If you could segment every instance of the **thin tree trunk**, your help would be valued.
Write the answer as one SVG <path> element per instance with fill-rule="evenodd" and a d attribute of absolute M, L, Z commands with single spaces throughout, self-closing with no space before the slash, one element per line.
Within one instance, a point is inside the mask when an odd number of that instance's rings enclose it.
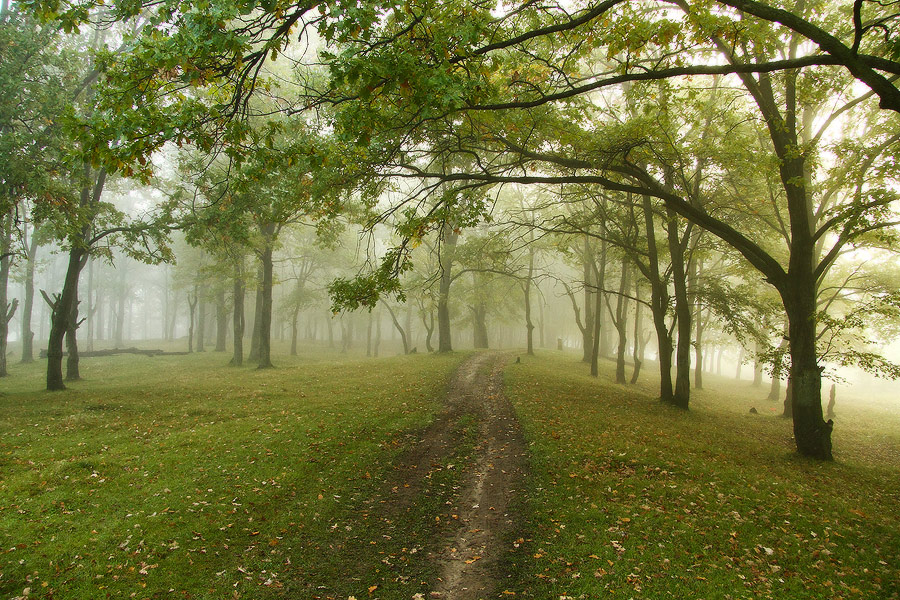
<path fill-rule="evenodd" d="M 533 334 L 534 326 L 531 317 L 531 287 L 534 268 L 534 251 L 533 246 L 529 246 L 529 263 L 528 272 L 524 287 L 525 303 L 525 313 L 527 345 L 527 355 L 534 356 L 533 339 Z M 532 243 L 533 241 L 533 232 L 532 234 Z"/>
<path fill-rule="evenodd" d="M 8 303 L 8 286 L 11 258 L 12 223 L 13 217 L 11 213 L 0 219 L 0 257 L 0 306 L 0 377 L 8 376 L 7 357 L 7 351 L 9 324 L 15 313 L 18 303 L 17 299 Z"/>
<path fill-rule="evenodd" d="M 260 227 L 264 242 L 264 246 L 261 256 L 262 273 L 261 290 L 261 296 L 257 296 L 261 302 L 259 336 L 258 369 L 274 367 L 271 361 L 271 331 L 273 307 L 273 246 L 275 241 L 276 229 L 275 224 L 267 224 Z"/>
<path fill-rule="evenodd" d="M 75 298 L 71 309 L 71 313 L 67 327 L 65 338 L 67 350 L 66 371 L 66 381 L 76 381 L 81 379 L 79 366 L 80 360 L 77 342 L 77 330 L 81 323 L 78 318 L 78 307 L 80 302 L 78 298 L 78 291 L 76 286 L 75 293 Z"/>
<path fill-rule="evenodd" d="M 378 358 L 382 332 L 381 329 L 381 314 L 379 310 L 376 315 L 375 324 L 376 330 L 374 346 L 373 351 L 373 356 Z"/>
<path fill-rule="evenodd" d="M 679 237 L 680 233 L 678 227 L 679 219 L 673 211 L 667 209 L 667 235 L 672 271 L 672 278 L 674 287 L 675 309 L 677 323 L 676 370 L 675 388 L 672 403 L 679 408 L 685 409 L 689 408 L 690 392 L 690 356 L 692 332 L 691 315 L 691 306 L 689 302 L 687 293 L 684 248 Z"/>
<path fill-rule="evenodd" d="M 438 302 L 438 352 L 448 352 L 452 351 L 451 329 L 449 303 L 450 288 L 452 281 L 452 270 L 458 235 L 449 224 L 445 223 L 441 230 L 441 244 L 439 260 L 441 270 L 440 275 Z"/>
<path fill-rule="evenodd" d="M 423 324 L 426 331 L 426 337 L 425 341 L 426 345 L 426 350 L 430 353 L 435 351 L 431 343 L 435 327 L 434 316 L 434 312 L 432 308 L 427 311 L 423 311 L 422 316 Z"/>
<path fill-rule="evenodd" d="M 189 293 L 187 295 L 187 300 L 189 307 L 189 317 L 188 340 L 188 353 L 193 353 L 194 349 L 193 345 L 195 329 L 195 316 L 197 305 L 199 299 L 198 294 L 198 286 L 195 284 L 193 294 Z"/>
<path fill-rule="evenodd" d="M 33 345 L 34 333 L 31 328 L 34 302 L 34 281 L 36 254 L 38 246 L 37 242 L 38 238 L 36 229 L 32 229 L 31 240 L 28 245 L 28 254 L 26 266 L 24 289 L 25 294 L 23 306 L 22 319 L 22 363 L 30 363 L 34 361 L 33 350 Z"/>
<path fill-rule="evenodd" d="M 245 322 L 244 313 L 245 289 L 244 272 L 244 260 L 242 256 L 236 259 L 234 266 L 233 285 L 233 335 L 234 341 L 233 356 L 230 362 L 232 366 L 243 366 L 243 342 Z"/>
<path fill-rule="evenodd" d="M 666 287 L 660 278 L 659 265 L 651 200 L 648 196 L 644 196 L 642 202 L 648 251 L 648 268 L 651 291 L 651 311 L 657 338 L 658 357 L 660 376 L 660 401 L 667 403 L 673 403 L 674 393 L 671 376 L 672 362 L 672 345 L 666 321 L 666 316 L 668 308 L 668 295 Z"/>
<path fill-rule="evenodd" d="M 641 325 L 642 308 L 640 302 L 636 301 L 635 306 L 634 334 L 633 339 L 633 372 L 630 381 L 631 384 L 637 384 L 642 366 L 642 357 L 641 342 L 642 338 Z M 636 280 L 635 285 L 635 298 L 640 299 L 640 288 Z"/>
<path fill-rule="evenodd" d="M 224 285 L 220 282 L 216 297 L 216 341 L 215 352 L 222 352 L 226 351 L 226 342 L 228 325 L 227 314 L 227 309 Z"/>
<path fill-rule="evenodd" d="M 198 295 L 198 304 L 197 334 L 196 347 L 197 352 L 205 352 L 206 317 L 206 307 L 207 303 L 205 302 L 204 298 Z"/>
<path fill-rule="evenodd" d="M 298 328 L 298 324 L 299 306 L 296 306 L 293 310 L 292 314 L 291 325 L 291 341 L 290 356 L 297 356 Z"/>
<path fill-rule="evenodd" d="M 605 280 L 607 256 L 607 243 L 605 239 L 601 242 L 601 251 L 599 259 L 599 265 L 594 264 L 594 275 L 597 288 L 594 294 L 595 304 L 593 314 L 593 320 L 594 328 L 592 334 L 591 363 L 591 375 L 595 377 L 599 376 L 599 361 L 601 349 L 602 306 L 605 294 L 603 292 L 605 285 Z"/>
<path fill-rule="evenodd" d="M 630 287 L 629 273 L 629 262 L 627 257 L 623 257 L 621 265 L 621 272 L 619 290 L 617 299 L 614 323 L 618 334 L 617 358 L 616 373 L 616 383 L 623 384 L 627 382 L 625 370 L 626 370 L 625 359 L 627 348 L 627 300 L 625 296 Z"/>
<path fill-rule="evenodd" d="M 254 307 L 254 319 L 251 333 L 250 346 L 248 357 L 248 361 L 258 361 L 260 354 L 261 315 L 263 308 L 263 289 L 264 267 L 261 260 L 257 268 L 256 291 Z"/>
<path fill-rule="evenodd" d="M 582 329 L 583 353 L 582 362 L 591 364 L 594 351 L 594 340 L 595 325 L 594 320 L 596 300 L 594 296 L 596 284 L 595 273 L 595 262 L 589 236 L 585 235 L 582 257 L 584 280 L 584 325 Z"/>
<path fill-rule="evenodd" d="M 404 354 L 409 354 L 409 347 L 406 333 L 401 325 L 398 320 L 395 314 L 389 304 L 385 304 L 395 328 L 400 334 L 403 346 L 403 350 Z"/>
<path fill-rule="evenodd" d="M 372 354 L 372 345 L 373 323 L 373 318 L 372 311 L 369 311 L 367 320 L 366 337 L 366 356 L 371 358 Z"/>

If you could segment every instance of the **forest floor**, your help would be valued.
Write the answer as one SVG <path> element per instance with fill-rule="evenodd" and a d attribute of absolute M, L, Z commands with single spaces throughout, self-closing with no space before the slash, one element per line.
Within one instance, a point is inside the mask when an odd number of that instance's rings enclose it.
<path fill-rule="evenodd" d="M 603 360 L 598 378 L 573 354 L 541 350 L 536 357 L 494 351 L 367 358 L 314 346 L 297 357 L 276 354 L 277 369 L 233 368 L 222 353 L 151 357 L 119 356 L 83 360 L 83 379 L 59 394 L 42 392 L 44 362 L 13 366 L 0 394 L 0 598 L 88 600 L 100 597 L 153 599 L 450 600 L 640 598 L 900 599 L 900 416 L 894 395 L 880 403 L 849 388 L 839 391 L 834 441 L 836 462 L 822 463 L 799 458 L 792 447 L 790 422 L 778 416 L 779 403 L 765 401 L 766 390 L 745 381 L 710 376 L 705 390 L 693 390 L 690 412 L 660 405 L 651 365 L 638 385 L 613 385 L 613 363 Z"/>

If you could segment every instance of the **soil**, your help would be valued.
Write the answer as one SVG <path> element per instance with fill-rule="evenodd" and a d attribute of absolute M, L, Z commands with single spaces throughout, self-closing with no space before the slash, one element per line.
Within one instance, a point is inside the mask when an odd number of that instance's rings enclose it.
<path fill-rule="evenodd" d="M 511 405 L 503 393 L 502 372 L 510 356 L 493 352 L 474 354 L 458 368 L 449 386 L 445 401 L 445 409 L 431 426 L 423 432 L 420 441 L 404 460 L 409 475 L 424 473 L 453 453 L 455 423 L 464 416 L 474 419 L 478 431 L 472 459 L 463 476 L 451 510 L 458 525 L 437 547 L 431 558 L 436 564 L 439 575 L 429 594 L 430 598 L 450 600 L 477 600 L 501 596 L 504 576 L 501 570 L 502 560 L 518 529 L 518 520 L 512 508 L 517 495 L 524 493 L 526 444 Z M 415 495 L 417 486 L 413 475 L 400 495 Z"/>

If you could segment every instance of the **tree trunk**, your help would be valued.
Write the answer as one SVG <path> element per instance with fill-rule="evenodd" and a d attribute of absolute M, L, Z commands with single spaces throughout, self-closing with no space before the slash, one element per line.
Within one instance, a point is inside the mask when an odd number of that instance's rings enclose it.
<path fill-rule="evenodd" d="M 290 356 L 297 356 L 298 327 L 297 320 L 298 322 L 299 309 L 299 305 L 293 309 L 291 323 L 291 341 Z"/>
<path fill-rule="evenodd" d="M 684 246 L 680 239 L 678 224 L 679 219 L 673 211 L 667 209 L 667 236 L 672 272 L 674 291 L 677 332 L 676 361 L 675 359 L 676 375 L 674 393 L 672 403 L 679 408 L 688 409 L 690 397 L 690 356 L 692 332 L 691 315 L 691 306 L 688 299 L 686 283 L 685 255 Z"/>
<path fill-rule="evenodd" d="M 627 383 L 625 357 L 627 349 L 627 300 L 625 296 L 630 287 L 629 274 L 629 263 L 627 257 L 623 257 L 621 264 L 621 271 L 619 291 L 617 299 L 614 323 L 618 336 L 616 371 L 616 383 L 623 384 Z"/>
<path fill-rule="evenodd" d="M 543 296 L 540 289 L 539 283 L 537 286 L 539 301 L 538 308 L 539 306 L 539 324 L 538 328 L 539 334 L 539 348 L 546 348 L 545 331 L 544 304 L 545 304 Z"/>
<path fill-rule="evenodd" d="M 648 271 L 651 290 L 651 312 L 657 339 L 658 357 L 660 376 L 660 401 L 667 403 L 674 404 L 674 391 L 672 385 L 671 371 L 672 367 L 672 344 L 666 321 L 669 299 L 666 287 L 660 276 L 654 224 L 651 200 L 648 196 L 644 196 L 642 202 L 646 237 L 648 244 Z"/>
<path fill-rule="evenodd" d="M 525 303 L 525 314 L 527 346 L 527 355 L 534 356 L 533 335 L 534 326 L 531 317 L 531 287 L 534 268 L 534 251 L 533 246 L 529 246 L 529 263 L 528 272 L 524 287 Z M 533 232 L 532 234 L 532 243 L 533 241 Z"/>
<path fill-rule="evenodd" d="M 243 342 L 245 322 L 244 313 L 245 288 L 244 273 L 244 260 L 242 256 L 236 259 L 234 266 L 233 287 L 233 335 L 234 341 L 233 356 L 230 362 L 232 366 L 243 366 Z"/>
<path fill-rule="evenodd" d="M 477 299 L 472 308 L 473 316 L 473 336 L 474 348 L 479 349 L 488 349 L 489 343 L 486 321 L 487 306 L 485 302 Z"/>
<path fill-rule="evenodd" d="M 694 387 L 697 389 L 703 389 L 703 336 L 705 328 L 705 322 L 703 318 L 703 308 L 700 300 L 699 287 L 699 280 L 702 275 L 703 267 L 703 263 L 702 259 L 692 260 L 689 269 L 689 285 L 690 289 L 689 294 L 693 296 L 694 300 L 696 326 L 694 342 L 695 367 L 694 372 Z"/>
<path fill-rule="evenodd" d="M 582 329 L 583 353 L 582 362 L 591 364 L 594 351 L 594 337 L 595 325 L 594 318 L 596 301 L 594 295 L 596 284 L 596 267 L 589 236 L 585 235 L 582 258 L 584 278 L 584 325 Z"/>
<path fill-rule="evenodd" d="M 433 310 L 430 309 L 422 313 L 423 324 L 426 331 L 426 340 L 425 338 L 426 350 L 430 353 L 435 351 L 431 343 L 435 327 Z"/>
<path fill-rule="evenodd" d="M 71 375 L 77 375 L 77 347 L 75 343 L 74 329 L 78 325 L 70 322 L 77 313 L 77 301 L 79 277 L 88 257 L 88 250 L 81 245 L 88 241 L 95 208 L 99 202 L 105 184 L 106 170 L 101 168 L 92 184 L 86 183 L 81 189 L 79 207 L 86 211 L 87 221 L 78 233 L 77 239 L 72 240 L 63 288 L 53 305 L 50 333 L 48 343 L 47 391 L 56 391 L 65 389 L 62 373 L 63 341 L 71 328 L 72 347 L 75 351 L 75 369 Z M 91 176 L 90 166 L 85 164 L 84 170 L 85 180 Z"/>
<path fill-rule="evenodd" d="M 216 296 L 216 341 L 215 352 L 224 352 L 226 349 L 226 342 L 228 325 L 227 318 L 227 309 L 224 285 L 221 282 Z"/>
<path fill-rule="evenodd" d="M 206 317 L 206 303 L 203 298 L 198 295 L 198 304 L 197 334 L 196 347 L 197 352 L 205 352 Z"/>
<path fill-rule="evenodd" d="M 267 224 L 260 227 L 264 242 L 264 246 L 260 256 L 262 269 L 261 293 L 257 296 L 262 305 L 259 311 L 258 356 L 258 369 L 274 367 L 271 361 L 271 332 L 273 305 L 273 249 L 276 228 L 275 224 Z"/>
<path fill-rule="evenodd" d="M 260 354 L 261 315 L 263 308 L 263 289 L 264 267 L 261 260 L 257 268 L 256 288 L 256 293 L 254 307 L 254 317 L 251 335 L 249 352 L 247 357 L 249 361 L 258 361 Z"/>
<path fill-rule="evenodd" d="M 0 255 L 3 255 L 0 259 L 0 377 L 8 376 L 7 357 L 7 351 L 9 324 L 16 310 L 18 303 L 16 299 L 12 303 L 8 303 L 8 284 L 11 258 L 8 254 L 11 252 L 12 226 L 13 215 L 10 213 L 0 219 Z"/>
<path fill-rule="evenodd" d="M 762 385 L 763 373 L 763 365 L 760 359 L 760 355 L 762 351 L 762 347 L 759 341 L 757 340 L 755 345 L 754 368 L 753 387 L 759 387 Z"/>
<path fill-rule="evenodd" d="M 51 326 L 49 335 L 47 356 L 48 362 L 46 383 L 48 391 L 57 391 L 66 389 L 63 380 L 62 364 L 63 352 L 63 343 L 72 314 L 72 308 L 77 300 L 77 289 L 80 272 L 84 265 L 86 253 L 81 247 L 74 246 L 69 252 L 68 266 L 65 277 L 62 291 L 51 304 Z"/>
<path fill-rule="evenodd" d="M 381 329 L 381 315 L 380 311 L 376 313 L 375 324 L 376 329 L 375 338 L 373 350 L 373 356 L 378 358 L 382 332 Z"/>
<path fill-rule="evenodd" d="M 79 355 L 77 341 L 77 330 L 80 324 L 78 317 L 78 306 L 80 302 L 78 298 L 78 290 L 76 286 L 75 292 L 75 296 L 66 330 L 65 340 L 67 349 L 66 372 L 66 381 L 76 381 L 81 379 L 79 365 Z"/>
<path fill-rule="evenodd" d="M 333 315 L 329 312 L 326 318 L 326 322 L 328 339 L 328 344 L 329 348 L 334 348 L 333 320 Z"/>
<path fill-rule="evenodd" d="M 438 302 L 438 352 L 448 352 L 452 351 L 451 327 L 449 305 L 449 297 L 452 280 L 452 269 L 458 234 L 449 224 L 445 223 L 441 230 L 441 244 L 439 260 L 441 273 L 440 278 Z"/>
<path fill-rule="evenodd" d="M 836 384 L 832 384 L 830 389 L 829 400 L 826 411 L 826 415 L 825 418 L 830 420 L 834 418 L 835 414 L 834 409 L 836 401 Z"/>
<path fill-rule="evenodd" d="M 630 381 L 631 384 L 637 384 L 642 365 L 642 327 L 641 323 L 642 309 L 640 301 L 635 301 L 635 308 L 634 332 L 633 343 L 633 372 Z M 635 281 L 635 298 L 640 299 L 640 291 L 638 283 Z"/>
<path fill-rule="evenodd" d="M 389 304 L 385 304 L 395 328 L 400 334 L 403 346 L 403 353 L 408 355 L 409 351 L 409 347 L 406 333 Z"/>
<path fill-rule="evenodd" d="M 198 300 L 198 286 L 195 284 L 193 294 L 189 293 L 187 295 L 187 299 L 189 307 L 189 317 L 188 340 L 188 353 L 193 353 L 193 345 L 195 329 L 195 316 Z"/>
<path fill-rule="evenodd" d="M 31 240 L 28 246 L 28 254 L 26 268 L 24 288 L 25 295 L 24 299 L 22 317 L 22 352 L 21 363 L 30 363 L 34 361 L 33 350 L 33 345 L 34 333 L 31 328 L 33 311 L 34 297 L 34 282 L 36 251 L 38 247 L 36 230 L 32 228 Z"/>
<path fill-rule="evenodd" d="M 772 380 L 769 393 L 767 399 L 771 401 L 776 401 L 780 398 L 781 392 L 781 381 L 784 371 L 784 351 L 787 345 L 787 340 L 783 337 L 774 355 L 772 371 Z"/>
<path fill-rule="evenodd" d="M 127 291 L 126 271 L 123 263 L 126 259 L 123 258 L 119 265 L 117 270 L 118 280 L 118 289 L 117 306 L 115 330 L 115 339 L 114 343 L 115 347 L 124 347 L 125 302 Z M 171 334 L 171 328 L 169 332 L 167 339 L 172 339 Z"/>
<path fill-rule="evenodd" d="M 602 338 L 601 333 L 602 322 L 603 302 L 605 295 L 602 291 L 605 286 L 606 265 L 607 259 L 607 243 L 605 239 L 601 242 L 601 250 L 599 258 L 599 264 L 593 263 L 593 270 L 596 287 L 594 292 L 593 329 L 591 338 L 592 342 L 591 353 L 591 375 L 595 377 L 599 376 L 599 359 L 601 355 L 601 342 Z"/>
<path fill-rule="evenodd" d="M 366 338 L 366 356 L 371 358 L 372 354 L 372 348 L 373 326 L 373 316 L 372 311 L 369 311 L 367 319 Z"/>

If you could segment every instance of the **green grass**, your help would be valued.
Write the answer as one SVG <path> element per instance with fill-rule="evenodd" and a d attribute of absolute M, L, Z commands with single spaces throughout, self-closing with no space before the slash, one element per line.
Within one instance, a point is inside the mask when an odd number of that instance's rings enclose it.
<path fill-rule="evenodd" d="M 416 438 L 410 434 L 431 421 L 449 376 L 463 355 L 427 355 L 367 360 L 348 358 L 316 350 L 297 357 L 277 356 L 278 370 L 229 369 L 225 355 L 209 353 L 175 357 L 122 356 L 82 360 L 83 380 L 61 393 L 41 392 L 44 361 L 28 366 L 13 365 L 0 401 L 0 598 L 29 595 L 46 598 L 326 598 L 369 597 L 373 585 L 380 598 L 412 597 L 433 574 L 425 558 L 437 526 L 427 517 L 448 499 L 457 475 L 447 468 L 429 480 L 407 520 L 388 516 L 393 459 Z"/>
<path fill-rule="evenodd" d="M 471 464 L 477 423 L 465 414 L 456 424 L 456 451 L 423 477 L 414 502 L 398 507 L 396 489 L 404 480 L 395 467 L 398 456 L 417 442 L 416 432 L 432 421 L 449 376 L 464 355 L 424 355 L 366 360 L 311 348 L 299 357 L 276 356 L 277 370 L 230 369 L 223 354 L 162 357 L 121 356 L 81 361 L 85 379 L 61 393 L 42 392 L 44 363 L 13 366 L 0 395 L 0 597 L 66 598 L 355 598 L 409 599 L 427 592 L 437 573 L 428 556 L 456 525 L 448 511 L 463 472 L 449 466 Z M 508 538 L 504 565 L 514 576 L 505 591 L 527 598 L 900 598 L 900 409 L 894 404 L 863 405 L 841 390 L 834 439 L 836 463 L 825 464 L 801 459 L 792 450 L 789 422 L 776 417 L 778 406 L 761 399 L 767 391 L 711 376 L 686 413 L 659 405 L 651 372 L 639 386 L 615 386 L 608 362 L 597 380 L 572 355 L 547 352 L 506 369 L 506 384 L 529 441 L 531 476 L 528 495 L 514 508 L 525 524 Z"/>
<path fill-rule="evenodd" d="M 897 459 L 900 449 L 900 410 L 863 409 L 840 397 L 834 440 L 837 462 L 825 464 L 801 459 L 792 450 L 789 422 L 773 415 L 763 390 L 717 378 L 695 395 L 690 413 L 663 406 L 655 400 L 655 384 L 648 376 L 640 387 L 612 385 L 612 364 L 606 363 L 599 379 L 592 379 L 573 355 L 544 353 L 506 370 L 507 394 L 514 402 L 530 445 L 532 477 L 523 509 L 530 516 L 526 541 L 517 553 L 518 596 L 534 598 L 900 598 L 900 479 Z M 751 405 L 764 414 L 749 415 Z"/>

